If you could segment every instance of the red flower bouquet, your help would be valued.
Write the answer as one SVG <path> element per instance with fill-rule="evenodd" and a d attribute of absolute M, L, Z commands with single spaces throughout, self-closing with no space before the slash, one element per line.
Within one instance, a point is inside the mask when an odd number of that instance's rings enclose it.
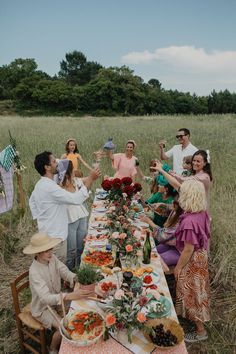
<path fill-rule="evenodd" d="M 112 179 L 114 180 L 109 180 L 107 179 L 102 182 L 102 188 L 107 191 L 108 191 L 108 199 L 111 201 L 117 201 L 121 204 L 122 200 L 130 199 L 138 192 L 142 190 L 142 186 L 138 183 L 134 183 L 133 185 L 132 179 L 129 177 L 125 177 L 121 179 L 117 178 Z"/>

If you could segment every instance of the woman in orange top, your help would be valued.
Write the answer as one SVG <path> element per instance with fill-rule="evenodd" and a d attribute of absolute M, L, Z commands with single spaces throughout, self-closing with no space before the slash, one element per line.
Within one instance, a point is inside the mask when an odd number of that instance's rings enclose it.
<path fill-rule="evenodd" d="M 79 165 L 79 161 L 86 167 L 90 170 L 92 170 L 92 166 L 91 168 L 88 163 L 84 160 L 83 159 L 79 153 L 79 152 L 76 140 L 73 138 L 71 138 L 67 140 L 65 147 L 66 153 L 61 156 L 61 159 L 67 159 L 71 161 L 73 165 L 73 167 L 75 174 L 76 177 L 82 177 L 83 175 Z"/>

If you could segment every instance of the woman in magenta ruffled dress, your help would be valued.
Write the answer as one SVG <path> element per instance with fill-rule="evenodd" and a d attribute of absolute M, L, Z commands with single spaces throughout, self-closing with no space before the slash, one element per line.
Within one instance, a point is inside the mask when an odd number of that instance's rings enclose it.
<path fill-rule="evenodd" d="M 208 253 L 210 234 L 210 223 L 207 211 L 207 204 L 205 191 L 203 183 L 193 180 L 189 180 L 182 183 L 179 192 L 179 205 L 184 211 L 179 219 L 179 225 L 175 233 L 176 239 L 176 247 L 181 254 L 177 264 L 175 268 L 174 273 L 176 280 L 176 309 L 177 315 L 180 315 L 193 321 L 196 326 L 196 331 L 191 333 L 185 333 L 185 342 L 195 342 L 207 339 L 207 334 L 203 323 L 210 320 L 210 294 L 208 264 Z"/>

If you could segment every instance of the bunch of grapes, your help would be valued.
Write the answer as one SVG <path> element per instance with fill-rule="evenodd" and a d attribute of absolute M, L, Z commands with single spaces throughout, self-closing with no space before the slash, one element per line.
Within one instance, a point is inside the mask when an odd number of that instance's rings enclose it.
<path fill-rule="evenodd" d="M 174 346 L 176 343 L 177 345 L 177 338 L 176 336 L 172 334 L 170 330 L 165 331 L 163 323 L 154 327 L 152 328 L 152 332 L 150 335 L 150 337 L 153 343 L 159 346 L 169 347 L 170 346 Z"/>

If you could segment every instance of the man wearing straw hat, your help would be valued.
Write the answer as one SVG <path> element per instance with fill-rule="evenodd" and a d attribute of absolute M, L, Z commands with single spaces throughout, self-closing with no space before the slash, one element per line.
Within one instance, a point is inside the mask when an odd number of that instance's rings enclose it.
<path fill-rule="evenodd" d="M 46 232 L 48 236 L 61 239 L 61 243 L 56 247 L 55 252 L 60 260 L 65 262 L 66 254 L 66 241 L 68 233 L 68 217 L 66 207 L 66 205 L 71 204 L 80 205 L 88 198 L 90 189 L 93 183 L 101 174 L 99 168 L 96 168 L 91 171 L 83 185 L 80 189 L 74 193 L 71 193 L 60 187 L 54 180 L 54 176 L 57 172 L 57 161 L 51 152 L 45 151 L 36 156 L 34 162 L 35 168 L 42 178 L 37 182 L 29 200 L 29 204 L 33 218 L 37 220 L 38 228 L 39 232 Z"/>
<path fill-rule="evenodd" d="M 32 296 L 31 305 L 31 310 L 32 316 L 38 320 L 47 328 L 51 329 L 52 327 L 56 329 L 55 333 L 53 334 L 49 353 L 52 354 L 58 353 L 58 349 L 61 341 L 61 336 L 59 330 L 59 324 L 48 309 L 47 305 L 56 308 L 57 305 L 61 305 L 62 297 L 64 301 L 76 300 L 91 294 L 87 293 L 82 290 L 61 294 L 61 279 L 68 282 L 71 288 L 73 287 L 76 275 L 69 270 L 53 253 L 53 248 L 61 242 L 61 238 L 54 238 L 50 237 L 45 233 L 37 233 L 31 237 L 29 245 L 24 248 L 23 253 L 35 256 L 29 270 L 29 276 L 30 288 Z M 59 315 L 58 318 L 60 320 Z"/>

